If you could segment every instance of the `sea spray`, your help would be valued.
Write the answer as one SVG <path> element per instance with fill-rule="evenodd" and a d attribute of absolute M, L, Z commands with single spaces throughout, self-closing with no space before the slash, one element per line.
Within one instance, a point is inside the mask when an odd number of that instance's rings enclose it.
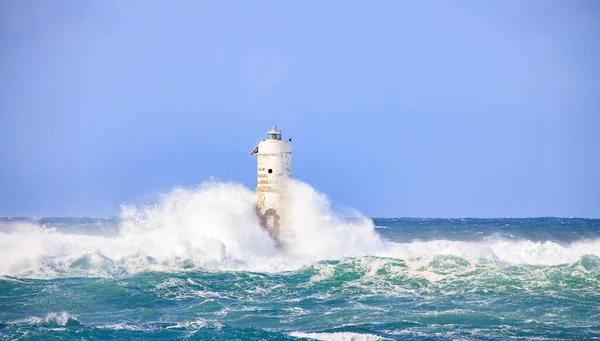
<path fill-rule="evenodd" d="M 349 257 L 373 256 L 404 260 L 411 269 L 418 269 L 429 263 L 438 256 L 453 256 L 472 263 L 480 260 L 513 264 L 547 265 L 551 266 L 576 262 L 586 255 L 600 256 L 600 239 L 594 238 L 565 243 L 554 241 L 508 240 L 499 237 L 486 237 L 476 241 L 466 241 L 442 239 L 422 241 L 400 242 L 380 237 L 372 220 L 360 216 L 348 219 L 333 212 L 328 198 L 308 185 L 298 181 L 290 181 L 286 219 L 282 223 L 283 248 L 278 248 L 261 226 L 255 212 L 255 193 L 237 183 L 208 182 L 196 188 L 178 188 L 161 196 L 159 201 L 151 205 L 123 205 L 117 233 L 109 232 L 104 235 L 73 232 L 73 228 L 67 229 L 48 226 L 38 220 L 30 221 L 4 219 L 0 225 L 0 275 L 45 278 L 77 276 L 102 277 L 120 277 L 146 271 L 188 271 L 197 269 L 275 272 L 296 270 L 324 260 L 337 260 Z M 396 233 L 410 232 L 408 227 Z M 445 235 L 451 237 L 454 231 Z"/>
<path fill-rule="evenodd" d="M 325 259 L 338 259 L 343 257 L 367 255 L 376 253 L 384 247 L 384 243 L 375 232 L 372 220 L 364 217 L 355 217 L 351 219 L 345 219 L 332 211 L 329 199 L 324 195 L 316 191 L 308 184 L 297 181 L 291 181 L 288 187 L 289 195 L 288 205 L 286 209 L 287 215 L 282 225 L 282 239 L 285 246 L 284 256 L 293 256 L 302 258 L 308 261 L 315 261 Z"/>
<path fill-rule="evenodd" d="M 276 255 L 277 251 L 273 242 L 260 226 L 254 206 L 255 194 L 239 184 L 219 183 L 204 183 L 200 188 L 191 190 L 178 188 L 163 197 L 157 205 L 138 207 L 129 205 L 123 207 L 122 219 L 123 223 L 119 238 L 127 240 L 136 254 L 142 254 L 162 263 L 171 263 L 181 258 L 204 267 L 215 268 L 223 266 L 236 267 L 237 264 L 252 262 L 256 258 L 268 258 Z"/>
<path fill-rule="evenodd" d="M 2 274 L 49 277 L 58 276 L 62 270 L 73 268 L 80 270 L 95 263 L 101 263 L 105 269 L 108 262 L 130 274 L 147 270 L 174 270 L 194 268 L 263 271 L 273 271 L 292 270 L 322 259 L 335 259 L 376 253 L 383 245 L 370 219 L 365 218 L 348 221 L 332 212 L 327 198 L 306 184 L 291 180 L 288 187 L 289 195 L 288 219 L 282 224 L 284 247 L 279 249 L 261 226 L 256 215 L 255 194 L 240 184 L 211 182 L 194 189 L 177 188 L 161 197 L 158 203 L 144 206 L 123 205 L 118 235 L 114 237 L 95 236 L 57 233 L 37 223 L 18 223 L 24 226 L 3 229 L 0 252 L 5 260 L 0 270 Z M 37 247 L 30 251 L 24 246 L 33 244 Z M 92 271 L 90 275 L 97 276 L 102 274 Z"/>

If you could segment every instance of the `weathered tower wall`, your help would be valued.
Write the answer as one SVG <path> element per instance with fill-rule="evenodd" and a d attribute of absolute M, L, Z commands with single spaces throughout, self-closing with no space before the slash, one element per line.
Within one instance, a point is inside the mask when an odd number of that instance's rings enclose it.
<path fill-rule="evenodd" d="M 285 213 L 284 210 L 286 181 L 292 177 L 292 145 L 291 141 L 282 141 L 279 132 L 278 139 L 269 139 L 261 141 L 253 152 L 257 153 L 257 211 L 263 225 L 274 239 L 278 241 L 280 221 Z"/>

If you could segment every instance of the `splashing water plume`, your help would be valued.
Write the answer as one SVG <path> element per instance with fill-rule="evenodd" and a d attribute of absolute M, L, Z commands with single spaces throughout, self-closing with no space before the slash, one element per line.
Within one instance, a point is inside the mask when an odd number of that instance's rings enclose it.
<path fill-rule="evenodd" d="M 371 221 L 365 218 L 348 222 L 332 213 L 327 198 L 304 183 L 292 181 L 289 186 L 290 203 L 288 209 L 290 215 L 282 227 L 285 232 L 283 240 L 286 247 L 283 251 L 276 248 L 273 241 L 262 228 L 256 215 L 255 202 L 255 193 L 238 184 L 213 182 L 204 184 L 196 189 L 177 188 L 167 195 L 163 195 L 157 204 L 146 206 L 123 205 L 120 230 L 117 237 L 97 236 L 59 233 L 38 224 L 20 223 L 3 228 L 0 244 L 3 262 L 0 268 L 1 274 L 18 274 L 29 273 L 34 276 L 52 276 L 67 268 L 91 268 L 102 271 L 123 268 L 127 274 L 145 270 L 163 270 L 201 267 L 208 269 L 266 271 L 277 271 L 295 269 L 316 260 L 360 255 L 376 251 L 383 244 L 375 232 Z M 22 247 L 34 244 L 33 249 Z M 96 272 L 91 275 L 102 275 Z"/>
<path fill-rule="evenodd" d="M 470 262 L 482 259 L 493 262 L 505 262 L 519 264 L 553 265 L 576 262 L 583 256 L 589 254 L 600 256 L 600 240 L 590 240 L 564 245 L 553 242 L 490 240 L 475 242 L 442 240 L 416 241 L 402 243 L 383 240 L 375 231 L 373 222 L 367 218 L 346 219 L 334 213 L 326 196 L 315 191 L 310 185 L 297 181 L 291 181 L 288 186 L 286 215 L 281 228 L 281 237 L 284 247 L 280 250 L 260 225 L 255 208 L 256 194 L 240 184 L 215 182 L 206 183 L 195 189 L 177 188 L 161 197 L 157 204 L 145 206 L 123 205 L 117 236 L 70 233 L 47 228 L 38 223 L 14 222 L 0 225 L 0 275 L 13 275 L 45 278 L 69 276 L 111 277 L 138 273 L 144 271 L 177 271 L 189 269 L 232 270 L 275 272 L 298 269 L 322 260 L 334 260 L 349 257 L 373 256 L 403 259 L 410 268 L 418 268 L 434 260 L 436 256 L 456 256 Z"/>

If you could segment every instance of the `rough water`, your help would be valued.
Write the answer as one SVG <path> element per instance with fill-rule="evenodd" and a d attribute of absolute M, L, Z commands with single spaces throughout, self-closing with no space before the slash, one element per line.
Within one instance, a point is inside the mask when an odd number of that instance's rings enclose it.
<path fill-rule="evenodd" d="M 124 206 L 119 218 L 0 218 L 0 338 L 27 340 L 175 339 L 384 340 L 575 340 L 600 339 L 600 219 L 561 218 L 487 219 L 369 219 L 356 214 L 352 217 L 332 211 L 327 198 L 301 182 L 290 185 L 288 218 L 283 224 L 285 249 L 277 249 L 258 223 L 254 209 L 255 194 L 239 184 L 210 183 L 194 189 L 176 189 L 151 206 Z"/>

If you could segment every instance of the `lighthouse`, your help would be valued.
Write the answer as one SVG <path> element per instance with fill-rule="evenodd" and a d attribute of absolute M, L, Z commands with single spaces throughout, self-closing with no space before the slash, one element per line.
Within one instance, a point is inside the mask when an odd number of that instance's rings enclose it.
<path fill-rule="evenodd" d="M 286 181 L 292 177 L 292 143 L 290 138 L 287 142 L 282 140 L 282 132 L 275 125 L 267 134 L 267 139 L 263 140 L 251 151 L 250 155 L 257 154 L 257 212 L 263 226 L 275 241 L 279 243 L 279 234 L 280 222 L 284 214 L 285 191 Z"/>

